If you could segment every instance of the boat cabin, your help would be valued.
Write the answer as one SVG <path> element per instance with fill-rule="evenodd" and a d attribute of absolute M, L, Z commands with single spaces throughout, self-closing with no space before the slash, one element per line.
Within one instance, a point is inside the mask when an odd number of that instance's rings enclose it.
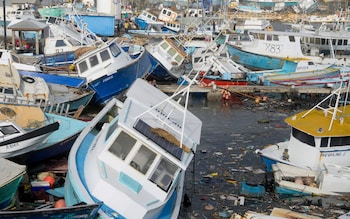
<path fill-rule="evenodd" d="M 174 11 L 170 9 L 166 8 L 163 8 L 159 14 L 158 17 L 159 20 L 166 22 L 173 22 L 177 20 L 177 18 L 178 14 Z"/>
<path fill-rule="evenodd" d="M 157 21 L 157 16 L 156 16 L 150 12 L 149 12 L 145 10 L 144 9 L 138 17 L 140 19 L 142 19 L 149 22 L 153 22 Z"/>
<path fill-rule="evenodd" d="M 181 30 L 180 25 L 180 23 L 174 22 L 173 22 L 167 21 L 169 22 L 164 22 L 164 28 L 168 29 L 169 30 L 177 33 L 178 32 Z"/>
<path fill-rule="evenodd" d="M 108 67 L 112 68 L 113 65 L 117 65 L 114 70 L 118 70 L 118 63 L 127 63 L 132 61 L 131 57 L 117 44 L 116 39 L 109 43 L 102 46 L 98 49 L 96 49 L 85 54 L 74 63 L 77 69 L 78 73 L 80 77 L 86 78 L 87 82 L 90 82 L 98 78 L 102 75 L 107 75 L 108 71 Z"/>
<path fill-rule="evenodd" d="M 174 65 L 178 66 L 182 64 L 185 59 L 187 55 L 187 54 L 176 46 L 171 40 L 172 39 L 164 39 L 160 44 L 159 48 L 159 52 L 165 55 L 163 56 L 166 57 L 170 57 L 170 61 L 172 65 Z"/>

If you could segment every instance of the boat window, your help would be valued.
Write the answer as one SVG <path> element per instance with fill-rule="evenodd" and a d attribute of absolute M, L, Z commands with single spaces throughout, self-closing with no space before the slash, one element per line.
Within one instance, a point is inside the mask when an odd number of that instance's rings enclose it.
<path fill-rule="evenodd" d="M 272 35 L 268 34 L 266 36 L 266 40 L 268 41 L 272 41 Z"/>
<path fill-rule="evenodd" d="M 97 63 L 99 63 L 96 55 L 89 57 L 90 66 L 93 67 L 97 65 L 99 64 Z"/>
<path fill-rule="evenodd" d="M 126 133 L 122 131 L 114 142 L 108 150 L 110 152 L 118 157 L 123 160 L 125 160 L 125 159 L 131 150 L 134 145 L 135 145 L 136 141 L 135 139 Z"/>
<path fill-rule="evenodd" d="M 181 63 L 183 59 L 182 60 L 182 56 L 180 56 L 179 54 L 175 56 L 175 61 L 179 63 Z"/>
<path fill-rule="evenodd" d="M 326 45 L 326 39 L 322 38 L 321 41 L 321 45 Z"/>
<path fill-rule="evenodd" d="M 105 50 L 101 52 L 100 55 L 102 61 L 106 61 L 106 60 L 110 59 L 110 55 L 108 51 L 109 50 Z"/>
<path fill-rule="evenodd" d="M 130 163 L 130 167 L 131 166 L 135 169 L 144 174 L 147 172 L 150 166 L 153 162 L 156 156 L 156 154 L 145 146 L 143 144 L 133 159 Z"/>
<path fill-rule="evenodd" d="M 118 127 L 118 122 L 116 118 L 112 120 L 115 120 L 111 122 L 109 128 L 108 127 L 108 132 L 107 132 L 105 140 L 107 140 L 114 132 Z"/>
<path fill-rule="evenodd" d="M 14 126 L 10 125 L 5 125 L 7 126 L 1 126 L 0 129 L 0 133 L 3 135 L 9 135 L 17 133 L 19 133 L 19 132 Z"/>
<path fill-rule="evenodd" d="M 13 88 L 5 88 L 3 91 L 3 93 L 8 94 L 14 94 L 14 92 Z"/>
<path fill-rule="evenodd" d="M 289 36 L 289 41 L 291 42 L 295 42 L 295 37 L 293 36 Z"/>
<path fill-rule="evenodd" d="M 20 63 L 19 58 L 17 56 L 11 55 L 13 61 L 17 63 Z"/>
<path fill-rule="evenodd" d="M 111 52 L 114 57 L 117 57 L 121 52 L 118 46 L 114 43 L 109 46 Z"/>
<path fill-rule="evenodd" d="M 310 61 L 308 63 L 309 66 L 314 65 L 315 65 L 314 62 Z"/>
<path fill-rule="evenodd" d="M 343 45 L 347 46 L 348 45 L 348 41 L 349 40 L 345 39 L 344 39 L 343 43 L 344 41 Z"/>
<path fill-rule="evenodd" d="M 174 56 L 176 54 L 176 50 L 174 48 L 170 48 L 168 51 L 168 54 L 172 56 Z"/>
<path fill-rule="evenodd" d="M 273 35 L 273 41 L 278 41 L 279 39 L 278 40 L 278 35 Z"/>
<path fill-rule="evenodd" d="M 156 168 L 155 172 L 152 175 L 150 179 L 150 181 L 151 181 L 156 184 L 163 190 L 167 192 L 169 189 L 175 178 L 175 175 L 178 171 L 178 167 L 170 161 L 164 158 L 163 157 L 159 164 Z"/>
<path fill-rule="evenodd" d="M 328 147 L 328 137 L 324 138 L 321 138 L 321 142 L 320 147 Z"/>
<path fill-rule="evenodd" d="M 170 45 L 166 42 L 164 42 L 160 45 L 162 49 L 166 50 L 169 46 Z"/>
<path fill-rule="evenodd" d="M 264 40 L 265 38 L 265 34 L 257 34 L 258 39 L 260 39 Z M 255 37 L 254 36 L 254 38 L 255 38 Z"/>
<path fill-rule="evenodd" d="M 337 45 L 337 40 L 335 39 L 332 40 L 332 45 Z"/>
<path fill-rule="evenodd" d="M 315 39 L 314 38 L 310 38 L 310 43 L 313 44 L 315 43 Z"/>
<path fill-rule="evenodd" d="M 62 47 L 67 46 L 65 42 L 63 41 L 65 40 L 57 40 L 55 46 L 58 47 Z"/>
<path fill-rule="evenodd" d="M 319 46 L 320 42 L 320 38 L 315 38 L 315 44 L 318 44 Z"/>
<path fill-rule="evenodd" d="M 350 145 L 350 137 L 348 136 L 344 137 L 332 137 L 330 143 L 330 147 L 342 146 L 346 146 Z"/>
<path fill-rule="evenodd" d="M 88 68 L 86 61 L 84 61 L 78 64 L 78 65 L 80 72 L 81 73 L 85 72 Z"/>
<path fill-rule="evenodd" d="M 340 39 L 339 38 L 337 45 L 343 45 L 343 43 L 341 42 L 344 42 Z"/>
<path fill-rule="evenodd" d="M 315 146 L 315 142 L 314 137 L 297 129 L 293 128 L 292 131 L 292 136 L 299 140 L 300 141 L 311 146 Z"/>

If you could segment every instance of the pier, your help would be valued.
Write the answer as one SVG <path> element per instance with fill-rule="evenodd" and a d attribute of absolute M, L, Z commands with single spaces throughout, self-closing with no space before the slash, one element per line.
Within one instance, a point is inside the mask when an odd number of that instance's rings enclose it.
<path fill-rule="evenodd" d="M 275 93 L 290 96 L 299 96 L 320 95 L 326 95 L 330 94 L 333 90 L 333 88 L 327 88 L 311 87 L 304 86 L 300 87 L 274 86 L 261 86 L 257 85 L 239 86 L 232 86 L 227 88 L 218 86 L 203 87 L 196 85 L 192 85 L 190 89 L 190 93 L 201 93 L 206 94 L 208 99 L 221 99 L 223 90 L 226 90 L 233 94 L 237 94 L 254 98 L 258 96 L 266 95 L 270 93 Z M 178 85 L 174 84 L 175 85 L 158 85 L 159 89 L 166 93 L 174 93 L 177 89 L 181 89 L 185 87 L 185 86 L 182 87 Z"/>

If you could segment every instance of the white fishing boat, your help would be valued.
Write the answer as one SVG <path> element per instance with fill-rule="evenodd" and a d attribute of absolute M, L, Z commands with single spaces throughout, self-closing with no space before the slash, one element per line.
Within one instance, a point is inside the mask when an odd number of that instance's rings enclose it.
<path fill-rule="evenodd" d="M 320 64 L 331 64 L 343 66 L 349 65 L 349 49 L 348 42 L 349 34 L 345 32 L 338 32 L 335 34 L 331 31 L 306 31 L 296 32 L 274 31 L 259 31 L 251 31 L 251 39 L 248 41 L 236 41 L 227 43 L 228 52 L 233 60 L 251 69 L 258 69 L 262 70 L 267 69 L 277 69 L 281 68 L 284 62 L 283 59 L 300 60 L 311 60 L 315 63 Z"/>
<path fill-rule="evenodd" d="M 1 137 L 0 148 L 0 157 L 14 159 L 29 153 L 45 142 L 51 133 L 59 129 L 59 121 L 48 121 L 44 113 L 41 108 L 33 106 L 6 104 L 0 104 L 0 133 Z"/>
<path fill-rule="evenodd" d="M 185 173 L 193 158 L 200 140 L 202 122 L 197 117 L 187 110 L 187 99 L 189 94 L 191 83 L 172 95 L 168 96 L 146 81 L 138 78 L 127 92 L 126 99 L 123 103 L 116 99 L 112 99 L 89 124 L 87 128 L 83 131 L 74 144 L 70 152 L 68 160 L 68 173 L 65 185 L 65 199 L 68 206 L 82 202 L 89 203 L 103 203 L 99 213 L 100 218 L 112 218 L 117 216 L 123 218 L 177 218 L 181 206 Z"/>
<path fill-rule="evenodd" d="M 315 195 L 319 196 L 338 195 L 346 195 L 350 193 L 350 167 L 346 167 L 327 163 L 325 163 L 321 166 L 319 170 L 312 170 L 281 163 L 272 164 L 272 168 L 274 175 L 274 179 L 275 193 L 282 196 L 294 196 Z"/>
<path fill-rule="evenodd" d="M 260 150 L 256 151 L 262 158 L 269 172 L 271 169 L 271 164 L 278 163 L 283 163 L 295 166 L 306 168 L 313 170 L 318 170 L 324 163 L 328 163 L 343 166 L 350 166 L 350 144 L 348 140 L 350 135 L 349 116 L 350 107 L 348 104 L 348 99 L 349 87 L 348 82 L 342 82 L 336 90 L 335 90 L 323 100 L 312 108 L 298 113 L 285 119 L 285 122 L 291 126 L 290 140 L 269 145 Z"/>

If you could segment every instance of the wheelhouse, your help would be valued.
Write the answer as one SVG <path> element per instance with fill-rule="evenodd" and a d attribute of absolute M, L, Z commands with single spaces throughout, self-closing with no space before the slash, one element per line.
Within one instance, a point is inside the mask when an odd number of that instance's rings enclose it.
<path fill-rule="evenodd" d="M 167 8 L 163 8 L 159 14 L 158 19 L 165 22 L 173 22 L 177 20 L 177 18 L 178 14 L 175 12 Z"/>
<path fill-rule="evenodd" d="M 166 57 L 170 57 L 171 63 L 174 65 L 181 65 L 181 64 L 184 60 L 186 56 L 186 53 L 178 48 L 177 47 L 170 39 L 164 39 L 161 43 L 159 47 L 160 52 L 163 53 Z"/>

